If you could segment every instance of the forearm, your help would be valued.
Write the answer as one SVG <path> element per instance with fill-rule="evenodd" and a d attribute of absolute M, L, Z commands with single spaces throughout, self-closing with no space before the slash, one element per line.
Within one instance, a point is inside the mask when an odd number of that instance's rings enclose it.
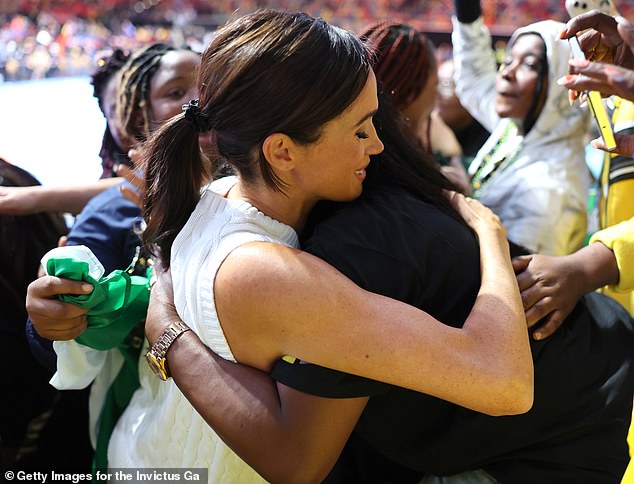
<path fill-rule="evenodd" d="M 619 272 L 616 259 L 613 252 L 601 242 L 595 242 L 566 257 L 570 267 L 574 268 L 581 283 L 581 287 L 584 293 L 588 293 L 606 285 L 618 284 L 619 278 Z"/>
<path fill-rule="evenodd" d="M 232 363 L 217 356 L 204 346 L 195 334 L 187 332 L 171 346 L 168 356 L 170 371 L 179 388 L 204 419 L 228 445 L 246 462 L 270 482 L 310 482 L 323 480 L 336 461 L 365 404 L 366 399 L 332 400 L 309 396 L 283 387 L 281 394 L 268 374 L 248 366 Z M 296 396 L 302 401 L 295 406 L 287 400 Z M 341 408 L 334 411 L 335 406 Z"/>
<path fill-rule="evenodd" d="M 488 131 L 492 132 L 499 121 L 494 105 L 495 93 L 495 81 L 497 70 L 494 51 L 491 47 L 491 37 L 480 16 L 471 23 L 462 23 L 457 18 L 452 19 L 453 28 L 452 37 L 454 68 L 454 79 L 456 87 L 456 93 L 461 103 Z"/>
<path fill-rule="evenodd" d="M 81 212 L 90 199 L 107 189 L 122 182 L 123 178 L 107 178 L 86 185 L 66 186 L 43 187 L 43 192 L 40 196 L 40 211 L 48 211 L 69 212 L 75 214 Z"/>
<path fill-rule="evenodd" d="M 532 400 L 533 368 L 524 311 L 515 275 L 508 254 L 508 244 L 505 238 L 498 234 L 480 236 L 481 258 L 481 287 L 473 307 L 463 327 L 473 339 L 478 363 L 482 365 L 482 373 L 499 372 L 499 382 L 507 388 L 500 387 L 499 394 L 508 399 L 510 405 L 516 398 L 519 412 L 526 411 L 526 407 L 522 410 L 523 405 L 530 407 Z M 489 355 L 482 360 L 481 354 Z"/>
<path fill-rule="evenodd" d="M 618 224 L 599 231 L 594 234 L 591 239 L 591 245 L 595 245 L 596 242 L 601 242 L 612 252 L 617 266 L 618 275 L 615 283 L 613 274 L 612 279 L 613 288 L 618 291 L 629 291 L 634 289 L 634 269 L 632 261 L 634 261 L 634 217 Z"/>

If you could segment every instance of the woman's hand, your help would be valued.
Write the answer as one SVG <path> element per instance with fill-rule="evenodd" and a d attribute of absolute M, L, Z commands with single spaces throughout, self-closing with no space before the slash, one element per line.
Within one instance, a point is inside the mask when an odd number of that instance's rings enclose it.
<path fill-rule="evenodd" d="M 441 166 L 441 171 L 456 187 L 463 194 L 468 194 L 471 188 L 469 176 L 461 162 L 460 157 L 452 157 L 449 165 Z"/>
<path fill-rule="evenodd" d="M 578 271 L 578 266 L 571 257 L 566 256 L 558 257 L 539 255 L 519 256 L 512 261 L 520 290 L 528 327 L 532 328 L 542 320 L 542 324 L 533 332 L 533 339 L 538 340 L 545 339 L 554 333 L 561 325 L 574 308 L 578 301 L 585 293 L 582 275 Z"/>
<path fill-rule="evenodd" d="M 83 281 L 77 281 L 50 276 L 43 276 L 31 283 L 27 289 L 26 308 L 34 327 L 39 335 L 50 340 L 70 340 L 76 338 L 86 329 L 87 321 L 85 314 L 89 309 L 82 308 L 76 305 L 58 300 L 56 296 L 62 294 L 91 294 L 93 286 Z"/>
<path fill-rule="evenodd" d="M 498 216 L 485 206 L 475 199 L 468 197 L 456 192 L 449 191 L 447 193 L 451 204 L 473 230 L 480 237 L 485 234 L 494 233 L 506 238 L 506 231 Z"/>
<path fill-rule="evenodd" d="M 538 255 L 521 256 L 512 260 L 521 294 L 529 329 L 541 320 L 543 324 L 534 331 L 533 336 L 537 340 L 547 338 L 558 329 L 583 295 L 606 285 L 615 284 L 619 281 L 619 270 L 615 255 L 610 248 L 599 242 L 594 242 L 570 255 L 557 257 Z"/>

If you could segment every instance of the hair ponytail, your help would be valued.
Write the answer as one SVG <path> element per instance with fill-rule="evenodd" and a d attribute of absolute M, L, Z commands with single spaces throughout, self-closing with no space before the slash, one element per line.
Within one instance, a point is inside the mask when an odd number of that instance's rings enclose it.
<path fill-rule="evenodd" d="M 183 113 L 164 123 L 142 146 L 142 160 L 146 168 L 146 177 L 147 191 L 144 204 L 143 213 L 147 225 L 143 235 L 143 241 L 150 252 L 159 257 L 165 268 L 169 267 L 172 244 L 177 234 L 184 226 L 199 200 L 201 187 L 209 175 L 198 141 L 199 133 L 193 125 L 185 119 Z"/>

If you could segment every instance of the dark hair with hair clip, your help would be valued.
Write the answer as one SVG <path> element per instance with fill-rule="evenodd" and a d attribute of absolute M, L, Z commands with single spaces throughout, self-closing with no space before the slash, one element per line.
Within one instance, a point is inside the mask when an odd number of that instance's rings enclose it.
<path fill-rule="evenodd" d="M 97 99 L 100 109 L 104 115 L 106 113 L 104 104 L 106 87 L 111 80 L 119 71 L 128 59 L 129 55 L 120 49 L 116 49 L 108 56 L 102 58 L 97 61 L 97 68 L 93 73 L 91 77 L 91 83 L 93 87 L 93 96 Z M 116 163 L 131 164 L 126 154 L 123 150 L 117 143 L 111 134 L 109 126 L 106 126 L 99 154 L 102 160 L 103 172 L 101 176 L 103 178 L 114 176 L 113 167 Z"/>
<path fill-rule="evenodd" d="M 119 85 L 119 96 L 117 106 L 117 113 L 124 131 L 138 141 L 144 141 L 152 131 L 149 96 L 151 88 L 151 81 L 154 74 L 158 69 L 164 55 L 171 51 L 178 50 L 174 47 L 163 43 L 155 43 L 139 50 L 132 54 L 126 64 L 122 67 Z M 138 121 L 137 113 L 141 113 L 142 123 Z"/>
<path fill-rule="evenodd" d="M 212 144 L 211 162 L 214 167 L 225 161 L 232 165 L 245 183 L 261 180 L 273 190 L 285 190 L 262 154 L 262 143 L 271 133 L 284 133 L 298 143 L 307 144 L 318 141 L 325 123 L 340 115 L 358 96 L 368 80 L 371 60 L 367 48 L 359 39 L 349 32 L 303 13 L 262 10 L 234 20 L 219 29 L 210 45 L 203 54 L 198 80 L 201 111 L 210 121 Z M 146 143 L 143 156 L 148 166 L 146 182 L 148 187 L 144 210 L 147 227 L 144 233 L 145 242 L 159 246 L 164 264 L 168 266 L 172 242 L 187 220 L 199 199 L 201 186 L 210 169 L 201 156 L 196 127 L 182 114 L 171 119 L 156 131 Z"/>
<path fill-rule="evenodd" d="M 97 100 L 101 110 L 105 115 L 104 102 L 104 95 L 107 84 L 118 71 L 119 71 L 129 58 L 129 54 L 126 54 L 122 49 L 115 49 L 110 55 L 102 58 L 97 61 L 97 68 L 91 76 L 91 84 L 93 87 L 93 95 Z"/>

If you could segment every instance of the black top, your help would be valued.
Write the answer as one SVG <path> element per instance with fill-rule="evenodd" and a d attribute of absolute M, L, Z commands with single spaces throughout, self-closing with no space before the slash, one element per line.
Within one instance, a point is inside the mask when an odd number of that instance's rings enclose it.
<path fill-rule="evenodd" d="M 408 468 L 437 475 L 447 475 L 481 467 L 503 482 L 618 482 L 628 461 L 626 438 L 632 406 L 634 351 L 634 331 L 631 319 L 621 307 L 601 295 L 592 295 L 576 309 L 564 326 L 546 342 L 531 342 L 535 364 L 535 405 L 526 415 L 510 417 L 489 417 L 426 395 L 307 364 L 279 362 L 272 373 L 276 380 L 302 391 L 328 397 L 372 396 L 355 429 L 355 447 L 346 457 L 353 455 L 353 468 L 372 469 L 357 480 L 368 482 L 384 482 L 403 470 L 395 464 L 390 470 L 385 461 L 379 463 L 371 448 Z M 399 188 L 387 188 L 377 193 L 367 194 L 357 201 L 321 215 L 311 236 L 305 243 L 305 249 L 328 262 L 365 289 L 415 305 L 447 324 L 461 326 L 475 300 L 480 281 L 478 245 L 474 237 L 463 225 Z M 406 482 L 409 477 L 390 479 L 394 482 Z"/>

